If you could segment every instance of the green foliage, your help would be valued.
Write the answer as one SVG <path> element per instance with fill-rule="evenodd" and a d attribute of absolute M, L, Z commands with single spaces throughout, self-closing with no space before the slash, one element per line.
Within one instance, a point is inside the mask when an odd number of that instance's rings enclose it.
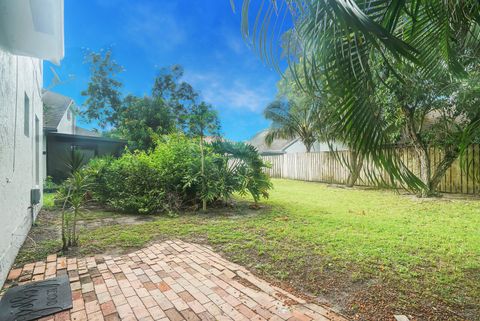
<path fill-rule="evenodd" d="M 198 101 L 198 94 L 192 86 L 183 80 L 184 70 L 180 65 L 174 65 L 160 70 L 154 80 L 151 95 L 142 97 L 132 95 L 124 96 L 121 91 L 123 84 L 116 78 L 124 69 L 112 57 L 112 51 L 98 52 L 89 52 L 86 56 L 86 61 L 90 67 L 91 78 L 87 88 L 82 94 L 86 99 L 83 114 L 88 120 L 97 122 L 103 128 L 112 127 L 106 135 L 110 137 L 127 139 L 130 150 L 146 150 L 153 149 L 160 136 L 180 132 L 202 137 L 206 133 L 217 134 L 219 129 L 219 123 L 217 115 L 210 105 Z"/>
<path fill-rule="evenodd" d="M 119 116 L 120 120 L 118 131 L 121 137 L 125 138 L 128 142 L 128 146 L 132 150 L 138 149 L 143 150 L 153 149 L 155 146 L 155 141 L 162 135 L 168 134 L 176 131 L 176 121 L 173 111 L 164 100 L 160 98 L 127 96 L 124 101 L 124 106 Z"/>
<path fill-rule="evenodd" d="M 385 115 L 385 121 L 390 123 L 394 134 L 417 135 L 419 140 L 426 144 L 444 149 L 451 145 L 458 145 L 465 136 L 465 129 L 473 125 L 480 117 L 480 111 L 478 107 L 480 90 L 477 84 L 479 79 L 480 67 L 477 59 L 467 64 L 469 75 L 463 78 L 457 78 L 446 70 L 427 78 L 424 73 L 412 64 L 399 64 L 395 66 L 397 70 L 396 74 L 392 74 L 385 65 L 376 67 L 379 75 L 379 81 L 375 92 L 379 102 L 379 111 Z M 414 133 L 409 133 L 406 129 L 410 125 L 413 129 Z M 469 137 L 473 143 L 476 137 Z"/>
<path fill-rule="evenodd" d="M 199 102 L 201 103 L 193 105 L 187 117 L 187 132 L 190 136 L 197 137 L 205 137 L 206 135 L 219 136 L 220 125 L 217 112 L 213 108 L 212 106 L 204 102 Z"/>
<path fill-rule="evenodd" d="M 44 191 L 43 198 L 43 205 L 42 209 L 53 210 L 55 207 L 55 193 L 45 193 Z"/>
<path fill-rule="evenodd" d="M 74 149 L 69 153 L 68 157 L 65 162 L 65 166 L 68 168 L 70 174 L 73 174 L 81 169 L 85 164 L 85 155 L 83 154 L 79 151 Z"/>
<path fill-rule="evenodd" d="M 305 146 L 307 151 L 310 152 L 313 145 L 317 139 L 321 119 L 320 116 L 321 108 L 318 104 L 319 100 L 314 100 L 297 104 L 294 100 L 276 100 L 268 105 L 264 112 L 265 117 L 273 122 L 265 139 L 269 145 L 276 139 L 280 138 L 287 139 L 291 139 L 299 137 Z"/>
<path fill-rule="evenodd" d="M 220 190 L 220 194 L 225 198 L 229 197 L 234 191 L 238 191 L 242 195 L 249 193 L 257 204 L 261 197 L 266 198 L 270 197 L 268 191 L 273 187 L 267 174 L 263 171 L 268 165 L 263 161 L 255 147 L 251 145 L 237 142 L 219 141 L 214 141 L 211 145 L 215 153 L 222 155 L 221 162 L 217 168 L 219 173 L 216 183 Z"/>
<path fill-rule="evenodd" d="M 88 52 L 85 56 L 85 61 L 89 66 L 91 75 L 91 79 L 86 90 L 82 91 L 81 95 L 87 97 L 84 105 L 88 107 L 82 114 L 89 120 L 96 120 L 102 128 L 112 125 L 117 125 L 119 112 L 122 107 L 122 96 L 121 92 L 122 84 L 116 77 L 125 69 L 113 59 L 111 50 L 103 51 L 97 52 Z"/>
<path fill-rule="evenodd" d="M 98 159 L 91 161 L 86 170 L 91 179 L 94 197 L 99 201 L 121 211 L 146 214 L 164 212 L 171 213 L 188 208 L 196 208 L 201 201 L 213 203 L 219 200 L 228 200 L 234 192 L 244 193 L 249 192 L 256 202 L 262 197 L 268 196 L 268 190 L 271 186 L 268 178 L 261 170 L 265 166 L 255 149 L 242 144 L 220 143 L 204 146 L 204 163 L 205 169 L 202 175 L 201 147 L 197 140 L 190 139 L 181 135 L 175 135 L 162 138 L 155 149 L 151 151 L 126 152 L 120 159 Z"/>
<path fill-rule="evenodd" d="M 446 68 L 429 77 L 415 65 L 406 63 L 393 65 L 397 71 L 394 75 L 390 70 L 391 66 L 386 66 L 382 64 L 375 65 L 375 70 L 378 75 L 378 79 L 375 90 L 378 112 L 384 118 L 393 143 L 401 142 L 413 146 L 419 165 L 418 177 L 425 184 L 418 192 L 423 196 L 435 195 L 437 187 L 445 172 L 457 158 L 461 152 L 461 146 L 467 146 L 478 141 L 480 129 L 479 91 L 478 82 L 480 71 L 480 65 L 477 60 L 471 59 L 469 54 L 462 54 L 461 60 L 469 73 L 463 78 L 457 77 Z M 428 149 L 433 146 L 442 150 L 443 154 L 432 167 Z"/>
<path fill-rule="evenodd" d="M 82 170 L 76 170 L 71 175 L 62 185 L 60 189 L 57 192 L 55 199 L 62 203 L 62 238 L 63 250 L 67 250 L 69 247 L 78 245 L 77 225 L 77 219 L 80 212 L 83 208 L 86 202 L 86 194 L 89 188 L 89 181 L 87 173 Z"/>
<path fill-rule="evenodd" d="M 384 148 L 389 140 L 389 127 L 385 128 L 384 118 L 371 102 L 376 76 L 373 66 L 379 59 L 394 73 L 398 70 L 394 64 L 413 63 L 425 76 L 430 77 L 447 68 L 454 76 L 463 76 L 470 72 L 460 57 L 465 48 L 472 48 L 471 57 L 477 57 L 480 51 L 479 22 L 480 3 L 476 0 L 447 0 L 443 1 L 413 0 L 400 1 L 382 0 L 373 2 L 360 0 L 348 1 L 299 0 L 265 1 L 260 5 L 253 5 L 253 0 L 243 0 L 242 13 L 242 30 L 245 37 L 251 41 L 265 60 L 278 68 L 279 60 L 287 60 L 296 80 L 304 78 L 302 89 L 312 95 L 323 89 L 335 99 L 337 112 L 336 131 L 344 133 L 357 150 L 387 170 L 393 179 L 407 184 L 414 190 L 424 184 L 403 167 L 391 150 Z M 290 30 L 285 32 L 284 21 L 291 21 Z M 287 44 L 284 51 L 277 48 L 281 43 Z"/>
<path fill-rule="evenodd" d="M 211 105 L 201 102 L 202 103 L 193 105 L 190 113 L 187 119 L 188 132 L 191 136 L 199 138 L 201 162 L 201 166 L 202 194 L 202 210 L 206 212 L 207 203 L 212 197 L 208 186 L 208 181 L 205 172 L 205 159 L 204 138 L 206 134 L 218 135 L 220 127 L 217 113 L 213 109 Z"/>
<path fill-rule="evenodd" d="M 168 107 L 175 118 L 175 122 L 178 130 L 185 131 L 188 123 L 189 115 L 194 106 L 198 104 L 198 94 L 190 84 L 182 80 L 184 73 L 183 67 L 179 65 L 172 65 L 172 66 L 160 69 L 160 70 L 155 79 L 152 91 L 152 98 L 163 100 Z"/>
<path fill-rule="evenodd" d="M 50 192 L 55 190 L 60 186 L 54 182 L 52 177 L 48 175 L 44 181 L 43 186 L 44 193 L 45 191 Z"/>

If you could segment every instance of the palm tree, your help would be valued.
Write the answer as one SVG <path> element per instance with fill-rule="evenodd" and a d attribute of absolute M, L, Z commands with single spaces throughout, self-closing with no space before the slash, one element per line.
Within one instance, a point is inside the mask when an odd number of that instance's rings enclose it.
<path fill-rule="evenodd" d="M 291 100 L 276 100 L 267 106 L 264 112 L 264 116 L 273 122 L 265 138 L 265 142 L 270 146 L 274 139 L 293 139 L 298 137 L 303 143 L 308 153 L 310 152 L 317 137 L 318 130 L 319 114 L 320 109 L 318 103 L 304 104 L 298 104 Z"/>
<path fill-rule="evenodd" d="M 222 165 L 226 168 L 222 171 L 226 177 L 234 178 L 237 184 L 221 184 L 230 189 L 222 191 L 224 199 L 230 197 L 235 190 L 242 194 L 250 193 L 254 200 L 255 207 L 258 207 L 258 203 L 261 197 L 265 198 L 269 198 L 269 190 L 273 187 L 269 177 L 264 170 L 269 167 L 259 154 L 257 149 L 253 146 L 246 143 L 217 140 L 210 144 L 214 152 L 224 156 L 225 161 Z"/>
<path fill-rule="evenodd" d="M 242 13 L 242 31 L 246 39 L 252 42 L 262 58 L 277 68 L 282 57 L 286 57 L 291 71 L 302 70 L 305 78 L 304 90 L 314 95 L 320 85 L 336 99 L 337 122 L 336 130 L 345 134 L 358 150 L 386 169 L 391 179 L 404 182 L 411 188 L 418 189 L 424 185 L 398 160 L 393 150 L 384 148 L 388 141 L 387 130 L 380 114 L 369 102 L 369 95 L 373 92 L 375 75 L 371 67 L 375 60 L 381 59 L 395 74 L 395 63 L 412 62 L 428 77 L 446 68 L 456 77 L 462 77 L 466 72 L 457 55 L 466 48 L 470 48 L 473 57 L 478 57 L 480 50 L 480 2 L 476 0 L 379 0 L 375 1 L 359 0 L 279 0 L 261 1 L 243 0 Z M 287 51 L 282 52 L 277 44 L 286 44 Z M 294 68 L 300 63 L 300 68 Z"/>

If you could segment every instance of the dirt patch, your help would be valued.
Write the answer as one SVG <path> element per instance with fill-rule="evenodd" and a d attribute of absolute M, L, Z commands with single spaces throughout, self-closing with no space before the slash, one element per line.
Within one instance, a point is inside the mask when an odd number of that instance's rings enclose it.
<path fill-rule="evenodd" d="M 243 285 L 256 291 L 261 291 L 261 289 L 249 281 L 241 277 L 237 276 L 236 276 L 232 279 Z"/>
<path fill-rule="evenodd" d="M 61 210 L 57 209 L 43 209 L 39 214 L 34 225 L 30 230 L 25 241 L 20 250 L 14 266 L 20 266 L 28 262 L 55 252 L 63 255 L 72 256 L 76 256 L 80 254 L 79 249 L 74 248 L 65 253 L 61 253 Z M 99 208 L 91 205 L 81 216 L 77 223 L 79 231 L 89 231 L 106 226 L 123 225 L 121 226 L 143 224 L 147 222 L 152 222 L 158 218 L 155 216 L 148 216 L 121 214 L 105 211 L 105 210 L 98 212 Z M 123 254 L 124 249 L 118 249 L 117 252 Z M 35 251 L 38 255 L 32 255 Z M 42 246 L 38 245 L 42 242 Z"/>
<path fill-rule="evenodd" d="M 42 210 L 37 217 L 37 219 L 34 225 L 31 229 L 23 246 L 24 247 L 34 246 L 38 243 L 48 240 L 56 239 L 61 237 L 61 222 L 60 213 L 56 211 Z"/>
<path fill-rule="evenodd" d="M 356 274 L 355 266 L 340 268 L 335 266 L 331 268 L 317 268 L 324 265 L 323 258 L 314 256 L 308 257 L 309 266 L 296 266 L 294 262 L 282 261 L 277 262 L 271 271 L 259 270 L 254 266 L 269 262 L 269 258 L 251 251 L 248 254 L 249 260 L 256 263 L 247 267 L 251 272 L 272 284 L 305 300 L 329 307 L 355 321 L 394 321 L 394 315 L 407 315 L 411 321 L 455 321 L 478 320 L 478 310 L 466 311 L 460 307 L 423 293 L 415 293 L 399 284 L 389 283 L 385 279 L 379 280 L 372 278 L 358 279 L 352 275 Z M 278 269 L 289 270 L 289 275 L 282 282 L 270 273 Z M 233 259 L 234 254 L 223 251 L 221 245 L 212 245 L 213 249 L 227 259 Z M 241 283 L 251 288 L 251 284 Z M 240 284 L 243 280 L 237 280 Z"/>
<path fill-rule="evenodd" d="M 157 218 L 153 216 L 139 216 L 127 215 L 125 216 L 119 216 L 102 218 L 95 220 L 80 220 L 76 223 L 80 229 L 93 230 L 101 227 L 119 225 L 136 225 L 154 221 Z"/>

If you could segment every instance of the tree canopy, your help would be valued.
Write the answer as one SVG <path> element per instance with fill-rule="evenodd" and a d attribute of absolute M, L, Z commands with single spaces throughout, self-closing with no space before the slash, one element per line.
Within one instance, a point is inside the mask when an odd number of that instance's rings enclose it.
<path fill-rule="evenodd" d="M 480 3 L 475 0 L 458 1 L 454 0 L 437 1 L 423 0 L 394 1 L 386 0 L 373 1 L 313 0 L 306 1 L 292 0 L 256 2 L 252 0 L 244 0 L 242 8 L 242 30 L 244 35 L 253 45 L 264 59 L 278 69 L 281 58 L 285 57 L 293 74 L 298 75 L 300 69 L 305 80 L 301 89 L 314 95 L 320 86 L 335 98 L 337 115 L 335 125 L 337 132 L 343 132 L 355 147 L 387 170 L 393 179 L 407 183 L 410 188 L 421 188 L 423 183 L 402 165 L 392 151 L 383 147 L 390 142 L 390 127 L 385 127 L 384 117 L 371 102 L 371 94 L 375 87 L 375 74 L 373 66 L 379 59 L 395 75 L 398 64 L 413 63 L 427 79 L 447 69 L 452 77 L 464 77 L 470 72 L 460 57 L 465 48 L 470 48 L 472 57 L 478 57 L 480 46 Z M 281 43 L 287 43 L 286 50 L 281 50 Z"/>
<path fill-rule="evenodd" d="M 220 126 L 217 114 L 211 106 L 199 100 L 199 95 L 191 85 L 182 80 L 184 72 L 180 65 L 175 65 L 161 69 L 154 79 L 151 94 L 140 97 L 133 95 L 124 96 L 122 91 L 123 85 L 118 76 L 125 69 L 114 60 L 112 52 L 108 51 L 90 52 L 86 54 L 86 61 L 89 65 L 91 76 L 87 89 L 81 93 L 86 98 L 82 115 L 89 120 L 97 122 L 103 129 L 107 129 L 107 135 L 127 139 L 129 148 L 134 149 L 146 150 L 154 148 L 156 143 L 160 136 L 177 132 L 182 132 L 194 136 L 202 136 L 207 133 L 219 133 Z"/>

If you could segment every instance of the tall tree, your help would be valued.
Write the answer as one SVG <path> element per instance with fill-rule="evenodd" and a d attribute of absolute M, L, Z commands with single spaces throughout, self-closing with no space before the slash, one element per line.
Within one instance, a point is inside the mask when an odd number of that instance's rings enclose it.
<path fill-rule="evenodd" d="M 162 68 L 156 76 L 152 90 L 152 97 L 155 99 L 161 99 L 168 105 L 176 119 L 177 126 L 181 130 L 188 130 L 187 126 L 189 114 L 196 104 L 199 95 L 191 85 L 182 80 L 184 73 L 183 67 L 179 65 L 173 65 L 173 66 Z"/>
<path fill-rule="evenodd" d="M 127 138 L 130 149 L 140 149 L 145 150 L 153 148 L 156 140 L 159 136 L 178 131 L 188 132 L 190 116 L 195 117 L 199 107 L 197 103 L 198 94 L 191 85 L 182 80 L 183 74 L 183 67 L 176 65 L 161 69 L 154 80 L 150 96 L 139 97 L 132 95 L 124 97 L 121 91 L 123 85 L 118 79 L 118 75 L 125 69 L 113 59 L 112 51 L 89 52 L 84 58 L 89 65 L 91 76 L 87 89 L 81 93 L 86 99 L 82 115 L 90 121 L 95 121 L 104 129 L 108 129 L 108 135 L 119 138 Z"/>
<path fill-rule="evenodd" d="M 186 119 L 187 123 L 188 132 L 191 136 L 199 138 L 200 149 L 201 153 L 201 166 L 202 188 L 202 210 L 206 212 L 207 206 L 207 191 L 205 169 L 205 155 L 204 140 L 207 135 L 212 135 L 216 136 L 219 135 L 220 125 L 217 112 L 213 108 L 212 106 L 204 102 L 192 106 L 191 110 Z"/>
<path fill-rule="evenodd" d="M 122 137 L 127 139 L 129 148 L 133 150 L 137 149 L 144 150 L 154 149 L 156 141 L 160 136 L 172 133 L 177 131 L 177 127 L 176 118 L 171 108 L 167 105 L 163 99 L 150 97 L 138 97 L 129 95 L 124 99 L 122 112 L 119 116 L 118 132 Z"/>
<path fill-rule="evenodd" d="M 413 189 L 421 188 L 423 183 L 404 167 L 392 151 L 384 148 L 389 139 L 382 117 L 364 94 L 374 88 L 374 76 L 372 72 L 372 60 L 382 59 L 395 73 L 395 64 L 410 61 L 419 67 L 425 75 L 433 75 L 446 66 L 453 74 L 461 76 L 468 72 L 459 59 L 459 54 L 465 47 L 471 47 L 475 58 L 480 53 L 480 3 L 476 0 L 443 0 L 439 1 L 421 0 L 394 1 L 388 0 L 371 1 L 357 0 L 348 1 L 340 0 L 280 0 L 263 1 L 257 5 L 251 0 L 243 0 L 242 21 L 243 35 L 252 42 L 263 58 L 277 67 L 281 57 L 286 57 L 291 67 L 301 56 L 306 78 L 304 90 L 313 94 L 318 88 L 320 78 L 325 77 L 325 89 L 337 99 L 338 122 L 335 127 L 350 137 L 358 149 L 387 169 L 393 179 L 404 181 Z M 288 50 L 282 53 L 278 46 L 283 40 L 289 43 Z M 285 22 L 292 22 L 287 39 L 282 39 L 286 29 Z M 250 19 L 253 13 L 254 22 Z"/>
<path fill-rule="evenodd" d="M 328 143 L 330 150 L 336 152 L 336 144 L 340 143 L 348 147 L 348 157 L 339 157 L 340 161 L 348 168 L 349 172 L 346 184 L 349 187 L 353 187 L 358 179 L 363 167 L 364 155 L 354 144 L 350 143 L 350 137 L 342 131 L 337 131 L 335 126 L 340 116 L 336 110 L 337 102 L 334 96 L 328 94 L 320 84 L 314 94 L 307 92 L 302 89 L 305 85 L 306 78 L 303 72 L 293 72 L 288 68 L 284 75 L 277 85 L 279 95 L 283 96 L 299 105 L 315 109 L 314 117 L 310 117 L 305 121 L 309 122 L 313 131 L 314 140 Z M 290 68 L 302 68 L 301 63 Z M 318 80 L 324 82 L 325 79 Z"/>
<path fill-rule="evenodd" d="M 125 69 L 113 59 L 111 50 L 103 51 L 97 52 L 88 52 L 85 56 L 85 62 L 89 65 L 90 73 L 90 81 L 86 89 L 80 93 L 87 98 L 84 104 L 86 108 L 82 114 L 88 120 L 92 121 L 97 121 L 100 127 L 104 128 L 118 125 L 119 117 L 122 107 L 122 96 L 121 89 L 124 85 L 117 78 L 120 73 Z"/>
<path fill-rule="evenodd" d="M 477 59 L 464 63 L 469 71 L 467 78 L 460 79 L 455 77 L 445 70 L 428 78 L 412 64 L 403 64 L 396 67 L 396 75 L 392 75 L 384 65 L 379 73 L 380 85 L 377 95 L 385 98 L 384 103 L 381 107 L 388 121 L 394 124 L 395 131 L 401 132 L 403 141 L 414 148 L 420 170 L 419 177 L 424 185 L 420 192 L 420 196 L 430 196 L 435 194 L 439 183 L 446 171 L 459 156 L 462 144 L 469 144 L 479 137 L 480 113 L 480 88 L 478 84 L 480 72 L 480 64 Z M 443 151 L 443 155 L 437 164 L 433 167 L 429 148 L 434 146 Z M 475 130 L 477 134 L 468 132 Z"/>

